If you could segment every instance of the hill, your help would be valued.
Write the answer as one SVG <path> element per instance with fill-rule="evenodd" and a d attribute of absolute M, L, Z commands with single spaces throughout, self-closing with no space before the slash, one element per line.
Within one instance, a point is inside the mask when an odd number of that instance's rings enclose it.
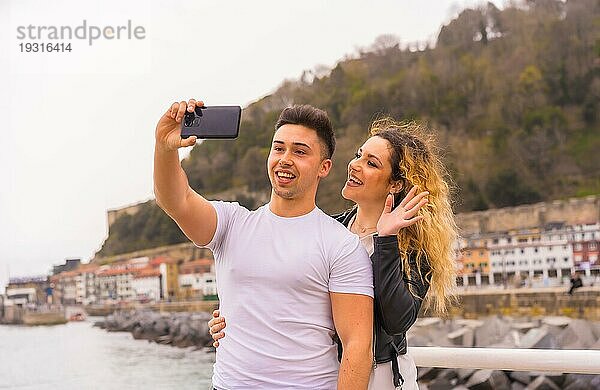
<path fill-rule="evenodd" d="M 455 212 L 475 211 L 600 193 L 600 53 L 600 3 L 595 0 L 536 0 L 509 6 L 501 10 L 490 3 L 481 8 L 466 9 L 441 29 L 435 46 L 416 49 L 415 45 L 401 46 L 397 38 L 389 35 L 378 38 L 372 46 L 338 63 L 334 68 L 305 71 L 299 79 L 286 81 L 273 93 L 248 106 L 243 112 L 240 136 L 236 141 L 207 141 L 195 147 L 183 164 L 193 188 L 203 194 L 226 193 L 225 199 L 234 199 L 249 207 L 255 207 L 268 195 L 270 187 L 264 166 L 276 120 L 282 108 L 295 103 L 308 103 L 327 110 L 333 122 L 338 140 L 332 173 L 321 184 L 317 199 L 319 206 L 330 213 L 348 207 L 339 194 L 346 176 L 346 164 L 366 137 L 368 126 L 373 119 L 386 115 L 403 120 L 425 121 L 436 134 L 455 184 Z M 162 221 L 152 203 L 147 210 L 120 222 L 122 232 L 116 237 L 111 232 L 101 251 L 104 256 L 122 250 L 134 250 L 181 239 L 173 230 L 177 225 Z M 153 228 L 133 229 L 135 224 L 150 224 Z M 160 218 L 162 222 L 154 223 L 151 218 Z"/>

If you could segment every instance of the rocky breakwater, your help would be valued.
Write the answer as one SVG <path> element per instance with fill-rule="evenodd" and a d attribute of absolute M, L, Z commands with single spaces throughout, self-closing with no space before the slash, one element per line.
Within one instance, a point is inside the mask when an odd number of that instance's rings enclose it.
<path fill-rule="evenodd" d="M 193 313 L 186 312 L 182 313 L 164 313 L 148 311 L 120 311 L 105 317 L 104 321 L 98 321 L 94 325 L 106 330 L 116 332 L 130 332 L 135 339 L 147 340 L 162 344 L 168 344 L 179 347 L 204 347 L 212 345 L 212 339 L 208 332 L 207 322 L 210 318 L 210 314 L 205 312 Z"/>
<path fill-rule="evenodd" d="M 407 334 L 408 347 L 425 346 L 454 347 L 514 348 L 553 349 L 593 349 L 600 350 L 600 323 L 564 317 L 504 317 L 494 316 L 478 320 L 460 319 L 444 320 L 437 318 L 420 318 Z M 513 371 L 505 371 L 486 369 L 451 369 L 418 367 L 418 378 L 421 389 L 490 389 L 509 390 L 532 389 L 600 389 L 600 375 L 585 375 L 581 374 Z"/>

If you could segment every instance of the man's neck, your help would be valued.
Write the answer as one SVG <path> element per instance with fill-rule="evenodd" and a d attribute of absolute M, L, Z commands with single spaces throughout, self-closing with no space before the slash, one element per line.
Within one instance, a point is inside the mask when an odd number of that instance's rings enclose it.
<path fill-rule="evenodd" d="M 314 197 L 306 196 L 302 198 L 292 199 L 285 199 L 276 194 L 273 190 L 272 192 L 269 206 L 271 211 L 277 216 L 290 218 L 291 217 L 296 217 L 308 214 L 316 207 L 315 199 Z"/>

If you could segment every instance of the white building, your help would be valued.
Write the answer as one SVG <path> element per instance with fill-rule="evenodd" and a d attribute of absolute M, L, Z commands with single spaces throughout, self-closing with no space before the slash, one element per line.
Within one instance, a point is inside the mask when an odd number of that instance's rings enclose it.
<path fill-rule="evenodd" d="M 142 269 L 134 275 L 131 283 L 136 299 L 141 300 L 157 301 L 162 298 L 161 273 L 158 269 L 150 269 L 146 270 Z"/>
<path fill-rule="evenodd" d="M 131 300 L 135 295 L 132 285 L 133 275 L 133 271 L 128 269 L 116 268 L 109 268 L 98 271 L 96 275 L 96 283 L 99 293 L 99 300 L 103 301 L 110 300 Z"/>
<path fill-rule="evenodd" d="M 179 282 L 180 288 L 184 289 L 188 288 L 198 295 L 217 295 L 217 291 L 216 276 L 214 273 L 207 272 L 205 273 L 199 273 L 183 274 L 179 275 Z"/>
<path fill-rule="evenodd" d="M 584 273 L 587 278 L 600 275 L 600 263 L 599 259 L 600 253 L 600 222 L 590 224 L 582 224 L 573 226 L 568 233 L 568 237 L 573 247 L 573 252 L 575 269 Z"/>
<path fill-rule="evenodd" d="M 25 306 L 29 303 L 35 303 L 37 293 L 35 288 L 31 287 L 25 287 L 21 288 L 10 288 L 6 289 L 6 298 L 4 302 L 4 306 Z"/>
<path fill-rule="evenodd" d="M 561 234 L 552 230 L 540 232 L 536 229 L 526 231 L 515 232 L 494 237 L 490 243 L 491 283 L 507 280 L 517 277 L 542 280 L 545 285 L 562 283 L 562 278 L 570 276 L 574 266 L 573 262 L 572 249 L 566 234 Z"/>
<path fill-rule="evenodd" d="M 217 295 L 216 279 L 213 259 L 198 259 L 185 263 L 180 266 L 178 280 L 179 286 L 182 291 L 188 291 L 193 295 L 198 296 Z"/>

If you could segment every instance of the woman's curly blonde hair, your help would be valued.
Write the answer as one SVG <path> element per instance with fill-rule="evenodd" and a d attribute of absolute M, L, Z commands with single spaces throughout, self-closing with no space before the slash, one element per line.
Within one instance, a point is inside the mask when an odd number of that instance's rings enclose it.
<path fill-rule="evenodd" d="M 455 243 L 458 237 L 458 232 L 451 205 L 451 179 L 443 163 L 433 134 L 424 124 L 417 122 L 397 122 L 390 118 L 374 120 L 370 128 L 370 134 L 387 140 L 391 144 L 392 182 L 402 181 L 402 192 L 396 196 L 395 205 L 399 202 L 413 186 L 417 186 L 418 192 L 425 191 L 429 192 L 427 205 L 421 208 L 418 214 L 424 217 L 421 221 L 406 228 L 401 229 L 398 235 L 399 248 L 404 267 L 405 276 L 410 278 L 411 273 L 408 254 L 415 256 L 419 275 L 430 283 L 429 291 L 424 300 L 424 310 L 430 309 L 439 314 L 447 313 L 449 305 L 455 301 L 456 273 L 455 260 L 456 262 Z M 424 276 L 421 270 L 425 261 L 429 270 Z"/>

